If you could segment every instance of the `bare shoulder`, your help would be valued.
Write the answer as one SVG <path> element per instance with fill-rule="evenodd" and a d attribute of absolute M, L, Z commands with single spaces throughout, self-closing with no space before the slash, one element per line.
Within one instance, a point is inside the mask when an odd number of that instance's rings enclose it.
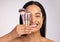
<path fill-rule="evenodd" d="M 16 38 L 10 41 L 8 42 L 21 42 L 21 39 L 20 38 Z"/>
<path fill-rule="evenodd" d="M 54 41 L 44 37 L 42 37 L 42 42 L 54 42 Z"/>

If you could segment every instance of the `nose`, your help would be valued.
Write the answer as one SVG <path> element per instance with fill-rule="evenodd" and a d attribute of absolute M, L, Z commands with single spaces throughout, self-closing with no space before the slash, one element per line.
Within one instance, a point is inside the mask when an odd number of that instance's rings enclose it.
<path fill-rule="evenodd" d="M 30 20 L 30 24 L 31 23 L 35 22 L 35 18 L 34 15 L 31 14 Z"/>

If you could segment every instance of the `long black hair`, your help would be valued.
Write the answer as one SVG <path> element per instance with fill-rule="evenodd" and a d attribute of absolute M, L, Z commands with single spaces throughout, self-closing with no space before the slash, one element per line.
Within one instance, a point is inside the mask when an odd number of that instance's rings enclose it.
<path fill-rule="evenodd" d="M 40 7 L 42 14 L 44 21 L 43 19 L 43 23 L 42 26 L 40 30 L 41 36 L 45 37 L 46 31 L 46 14 L 44 8 L 39 2 L 35 1 L 30 1 L 26 3 L 23 7 L 25 9 L 29 6 L 35 4 L 33 5 L 38 5 L 36 6 Z M 21 14 L 20 17 L 20 24 L 22 24 Z"/>

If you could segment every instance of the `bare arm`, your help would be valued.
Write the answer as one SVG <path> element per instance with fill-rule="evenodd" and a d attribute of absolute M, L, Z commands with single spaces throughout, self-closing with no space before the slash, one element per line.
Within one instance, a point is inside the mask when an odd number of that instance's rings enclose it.
<path fill-rule="evenodd" d="M 0 42 L 7 42 L 17 37 L 17 33 L 16 35 L 15 32 L 10 32 L 12 33 L 9 33 L 1 37 L 0 38 Z"/>

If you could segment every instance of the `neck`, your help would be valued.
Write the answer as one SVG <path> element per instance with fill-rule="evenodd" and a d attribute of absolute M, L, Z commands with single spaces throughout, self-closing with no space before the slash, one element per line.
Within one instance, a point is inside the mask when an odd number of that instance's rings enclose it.
<path fill-rule="evenodd" d="M 40 42 L 41 40 L 41 38 L 40 31 L 36 31 L 38 32 L 32 33 L 29 35 L 28 36 L 32 42 Z"/>

